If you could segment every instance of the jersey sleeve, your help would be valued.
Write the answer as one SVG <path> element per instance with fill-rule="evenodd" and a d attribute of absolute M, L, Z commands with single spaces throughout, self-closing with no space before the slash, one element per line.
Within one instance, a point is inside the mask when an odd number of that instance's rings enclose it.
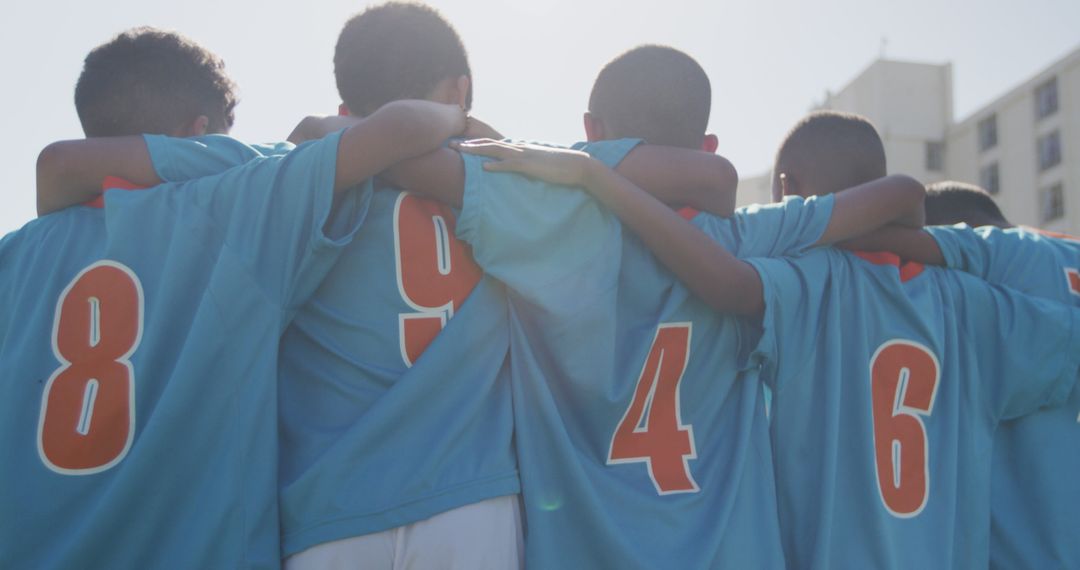
<path fill-rule="evenodd" d="M 246 265 L 265 294 L 286 309 L 296 307 L 310 296 L 335 261 L 341 248 L 350 241 L 363 217 L 372 189 L 370 181 L 358 188 L 345 192 L 334 205 L 335 170 L 340 132 L 326 138 L 304 144 L 288 154 L 256 158 L 218 175 L 199 178 L 176 186 L 171 197 L 181 207 L 193 207 L 209 218 L 212 225 L 220 229 L 225 244 L 238 263 Z"/>
<path fill-rule="evenodd" d="M 747 344 L 741 345 L 739 355 L 740 367 L 761 367 L 763 380 L 773 389 L 782 389 L 782 383 L 796 373 L 801 365 L 808 360 L 816 345 L 819 327 L 828 325 L 828 315 L 823 312 L 823 299 L 830 272 L 829 251 L 822 249 L 796 260 L 787 257 L 751 258 L 745 259 L 757 272 L 761 280 L 764 305 L 764 312 L 759 319 L 742 319 L 740 337 L 747 339 Z"/>
<path fill-rule="evenodd" d="M 212 135 L 190 138 L 178 138 L 159 135 L 144 135 L 154 170 L 164 182 L 177 182 L 217 174 L 254 159 L 269 156 L 280 156 L 296 148 L 290 143 L 249 145 L 231 137 L 223 135 Z"/>
<path fill-rule="evenodd" d="M 1053 301 L 1032 297 L 1009 289 L 989 285 L 972 277 L 957 274 L 964 286 L 961 304 L 953 312 L 964 319 L 961 323 L 966 340 L 974 345 L 973 350 L 978 356 L 978 367 L 984 376 L 980 385 L 991 415 L 1002 420 L 1012 419 L 1048 406 L 1056 406 L 1063 403 L 1075 385 L 1080 364 L 1080 310 Z"/>
<path fill-rule="evenodd" d="M 699 214 L 692 222 L 713 239 L 726 247 L 737 257 L 772 257 L 784 255 L 798 255 L 817 244 L 827 227 L 832 215 L 834 200 L 832 195 L 804 199 L 800 197 L 789 197 L 777 204 L 755 205 L 737 210 L 730 219 L 708 214 Z"/>
<path fill-rule="evenodd" d="M 1007 266 L 1018 252 L 1017 248 L 1011 247 L 1006 235 L 1000 229 L 989 226 L 976 229 L 963 224 L 952 226 L 929 226 L 923 229 L 933 237 L 942 253 L 947 267 L 963 271 L 985 279 L 990 279 L 995 272 L 994 267 L 999 264 Z"/>
<path fill-rule="evenodd" d="M 560 306 L 564 308 L 584 304 L 615 287 L 621 253 L 621 227 L 614 215 L 580 189 L 552 185 L 509 173 L 488 173 L 481 166 L 487 159 L 473 155 L 462 155 L 465 168 L 465 184 L 462 208 L 455 234 L 472 246 L 474 259 L 485 272 L 506 284 L 530 302 L 544 306 Z"/>

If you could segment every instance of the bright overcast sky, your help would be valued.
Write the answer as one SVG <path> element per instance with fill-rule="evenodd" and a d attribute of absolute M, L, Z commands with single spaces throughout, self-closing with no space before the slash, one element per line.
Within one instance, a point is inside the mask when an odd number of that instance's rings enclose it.
<path fill-rule="evenodd" d="M 668 44 L 688 52 L 700 62 L 713 82 L 713 109 L 709 129 L 720 137 L 720 150 L 747 176 L 765 171 L 780 137 L 829 89 L 839 89 L 882 52 L 891 59 L 953 63 L 956 118 L 963 117 L 1080 44 L 1080 0 L 979 1 L 911 0 L 744 1 L 708 0 L 432 0 L 462 35 L 470 56 L 476 89 L 473 112 L 512 137 L 568 143 L 584 138 L 580 118 L 593 80 L 602 65 L 620 52 L 643 43 Z M 334 112 L 338 103 L 332 75 L 332 53 L 337 34 L 347 17 L 376 2 L 321 0 L 314 2 L 203 0 L 161 3 L 152 0 L 57 1 L 45 2 L 6 2 L 0 33 L 0 106 L 5 112 L 6 135 L 0 143 L 6 174 L 0 234 L 16 229 L 34 216 L 34 163 L 38 152 L 49 142 L 82 136 L 71 99 L 84 54 L 122 29 L 148 24 L 182 32 L 223 57 L 242 94 L 233 135 L 252 142 L 283 139 L 302 115 Z"/>

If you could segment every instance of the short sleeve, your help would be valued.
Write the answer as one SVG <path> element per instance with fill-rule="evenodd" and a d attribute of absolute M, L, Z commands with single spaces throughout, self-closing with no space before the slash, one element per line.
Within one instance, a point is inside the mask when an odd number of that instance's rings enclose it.
<path fill-rule="evenodd" d="M 1013 251 L 1003 248 L 995 248 L 993 244 L 1001 241 L 1002 233 L 1000 229 L 989 227 L 974 229 L 964 224 L 958 224 L 954 226 L 928 226 L 924 230 L 933 237 L 942 253 L 947 267 L 969 273 L 984 279 L 988 279 L 993 265 L 995 255 L 1000 255 L 1006 264 Z"/>
<path fill-rule="evenodd" d="M 830 269 L 827 252 L 823 250 L 796 260 L 784 257 L 768 258 L 750 258 L 746 260 L 757 272 L 761 280 L 764 305 L 764 311 L 760 319 L 743 319 L 741 336 L 748 339 L 756 339 L 756 343 L 740 348 L 740 367 L 761 367 L 764 379 L 774 389 L 780 389 L 779 384 L 808 359 L 818 340 L 817 330 L 828 316 L 822 313 L 822 300 Z"/>
<path fill-rule="evenodd" d="M 764 205 L 754 205 L 737 210 L 731 218 L 723 218 L 708 214 L 699 214 L 692 222 L 713 239 L 726 247 L 737 257 L 772 257 L 784 255 L 798 255 L 816 245 L 828 226 L 833 210 L 834 197 L 829 195 L 804 199 L 800 197 L 789 197 L 780 203 Z"/>
<path fill-rule="evenodd" d="M 962 306 L 955 308 L 963 320 L 964 332 L 978 358 L 977 366 L 984 374 L 980 386 L 993 417 L 1003 420 L 1015 418 L 1048 406 L 1056 406 L 1063 403 L 1075 384 L 1080 363 L 1080 311 L 1063 304 L 1022 294 L 1006 288 L 992 286 L 961 273 L 958 277 L 964 286 Z"/>
<path fill-rule="evenodd" d="M 295 148 L 291 143 L 249 145 L 231 137 L 223 135 L 212 135 L 190 138 L 178 138 L 159 135 L 144 135 L 153 166 L 158 175 L 163 181 L 172 182 L 185 181 L 204 176 L 214 175 L 257 158 L 282 155 Z"/>
<path fill-rule="evenodd" d="M 372 189 L 370 182 L 345 194 L 334 208 L 334 192 L 337 151 L 340 132 L 326 138 L 304 144 L 288 154 L 254 159 L 218 175 L 195 179 L 177 186 L 172 198 L 197 207 L 222 231 L 225 244 L 238 259 L 247 265 L 265 294 L 285 308 L 296 306 L 306 299 L 329 270 L 341 248 L 350 241 L 358 226 Z M 333 210 L 339 219 L 330 220 Z"/>
<path fill-rule="evenodd" d="M 621 227 L 616 218 L 583 190 L 544 183 L 515 174 L 486 172 L 481 165 L 489 159 L 472 155 L 462 155 L 465 171 L 463 206 L 457 221 L 456 236 L 472 245 L 474 258 L 485 272 L 506 284 L 531 302 L 544 305 L 561 304 L 564 308 L 586 304 L 600 295 L 609 293 L 616 285 L 622 245 Z"/>
<path fill-rule="evenodd" d="M 626 156 L 632 150 L 642 143 L 642 139 L 619 139 L 615 140 L 607 140 L 592 142 L 583 142 L 577 143 L 570 148 L 586 152 L 610 168 L 616 168 Z"/>

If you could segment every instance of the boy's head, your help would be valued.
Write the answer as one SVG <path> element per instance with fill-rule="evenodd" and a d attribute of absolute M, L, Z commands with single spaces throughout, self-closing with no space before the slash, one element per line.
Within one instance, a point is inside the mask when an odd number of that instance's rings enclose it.
<path fill-rule="evenodd" d="M 584 120 L 587 137 L 591 141 L 621 138 L 641 138 L 650 143 L 714 152 L 717 144 L 715 135 L 705 135 L 712 101 L 710 81 L 701 66 L 687 54 L 670 47 L 655 45 L 645 45 L 630 50 L 615 58 L 602 69 L 593 86 Z"/>
<path fill-rule="evenodd" d="M 975 185 L 953 181 L 945 181 L 928 185 L 925 199 L 926 225 L 950 225 L 962 222 L 974 227 L 989 225 L 1004 228 L 1012 227 L 988 192 Z"/>
<path fill-rule="evenodd" d="M 886 175 L 886 159 L 883 144 L 876 130 L 866 118 L 853 114 L 830 111 L 819 111 L 811 114 L 798 122 L 789 132 L 777 152 L 773 172 L 773 199 L 778 202 L 782 196 L 797 195 L 805 197 L 832 193 L 877 179 Z"/>
<path fill-rule="evenodd" d="M 87 56 L 75 90 L 75 104 L 84 132 L 88 137 L 134 135 L 147 133 L 186 136 L 228 132 L 233 123 L 236 102 L 235 85 L 225 73 L 223 60 L 194 42 L 176 33 L 145 27 L 128 30 L 92 50 Z"/>
<path fill-rule="evenodd" d="M 345 25 L 337 42 L 334 59 L 337 86 L 345 111 L 358 116 L 369 115 L 388 102 L 403 99 L 425 99 L 439 102 L 457 104 L 468 110 L 472 101 L 472 83 L 470 66 L 462 41 L 452 26 L 432 7 L 410 2 L 389 2 L 370 8 L 350 19 Z"/>

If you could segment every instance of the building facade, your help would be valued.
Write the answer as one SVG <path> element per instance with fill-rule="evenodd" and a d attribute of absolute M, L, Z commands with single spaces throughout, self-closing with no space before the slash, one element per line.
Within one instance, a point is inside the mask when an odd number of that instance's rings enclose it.
<path fill-rule="evenodd" d="M 1011 222 L 1080 236 L 1080 48 L 1075 49 L 1039 73 L 958 122 L 953 120 L 951 64 L 938 65 L 877 59 L 837 93 L 829 93 L 819 108 L 853 112 L 866 116 L 875 124 L 884 142 L 890 172 L 909 174 L 923 181 L 957 180 L 977 184 L 991 192 Z M 771 184 L 768 173 L 740 182 L 740 204 L 769 201 Z"/>

